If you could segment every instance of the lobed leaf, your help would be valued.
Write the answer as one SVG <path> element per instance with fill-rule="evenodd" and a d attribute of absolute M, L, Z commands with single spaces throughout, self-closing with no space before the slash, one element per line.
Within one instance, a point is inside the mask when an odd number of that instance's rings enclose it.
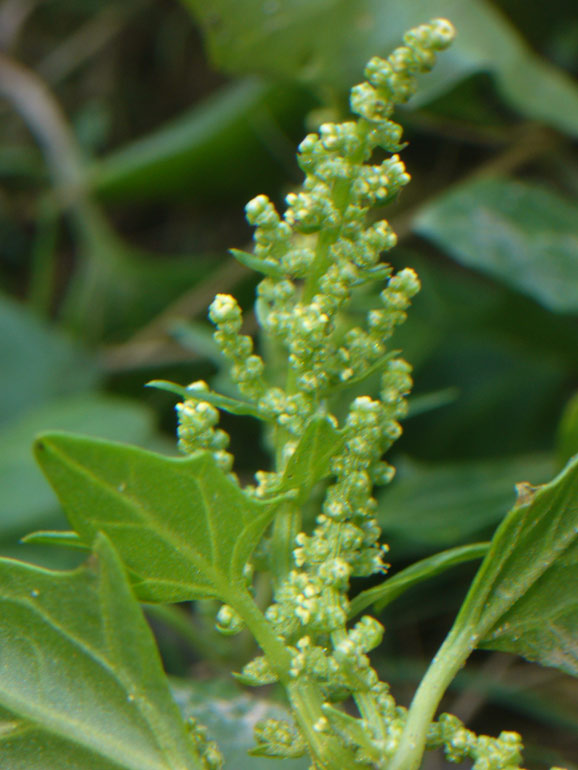
<path fill-rule="evenodd" d="M 109 542 L 101 535 L 96 542 L 95 553 L 83 567 L 71 572 L 53 572 L 5 559 L 0 559 L 0 605 L 3 621 L 0 631 L 2 662 L 0 669 L 0 765 L 11 770 L 189 770 L 201 770 L 202 765 L 193 748 L 178 709 L 171 696 L 153 636 L 130 589 L 119 560 Z"/>
<path fill-rule="evenodd" d="M 70 523 L 88 545 L 100 530 L 112 541 L 130 572 L 136 594 L 144 602 L 175 602 L 205 597 L 217 597 L 227 602 L 244 585 L 243 569 L 274 514 L 274 505 L 250 499 L 216 464 L 211 454 L 202 452 L 188 458 L 169 458 L 130 446 L 61 433 L 42 435 L 36 442 L 35 453 L 38 461 L 60 499 Z"/>

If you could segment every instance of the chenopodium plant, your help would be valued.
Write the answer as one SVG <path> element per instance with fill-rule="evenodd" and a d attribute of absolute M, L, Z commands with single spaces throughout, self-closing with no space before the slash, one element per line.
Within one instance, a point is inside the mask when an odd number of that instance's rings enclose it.
<path fill-rule="evenodd" d="M 57 433 L 38 438 L 37 458 L 59 496 L 74 532 L 37 534 L 31 539 L 93 548 L 91 561 L 74 573 L 54 573 L 3 561 L 7 665 L 0 674 L 0 706 L 5 712 L 0 753 L 11 768 L 217 768 L 220 754 L 198 724 L 186 730 L 171 700 L 157 654 L 137 602 L 160 603 L 212 598 L 221 602 L 216 625 L 226 635 L 248 628 L 263 652 L 236 674 L 249 687 L 279 682 L 286 693 L 292 721 L 268 720 L 257 726 L 254 754 L 278 757 L 310 756 L 312 769 L 333 770 L 359 767 L 416 770 L 426 749 L 442 749 L 451 762 L 472 761 L 476 770 L 520 767 L 522 738 L 507 730 L 495 738 L 473 733 L 452 715 L 434 716 L 445 690 L 475 647 L 514 651 L 577 675 L 578 594 L 567 589 L 578 577 L 578 465 L 573 461 L 552 483 L 536 488 L 522 484 L 517 503 L 490 543 L 456 548 L 421 561 L 350 600 L 350 579 L 386 574 L 386 547 L 381 543 L 373 487 L 390 483 L 395 469 L 382 457 L 399 435 L 412 383 L 410 366 L 388 344 L 420 286 L 413 269 L 394 270 L 381 259 L 397 240 L 387 221 L 368 219 L 370 210 L 389 201 L 411 180 L 400 157 L 402 129 L 390 119 L 395 104 L 405 102 L 416 90 L 416 75 L 432 68 L 437 52 L 449 45 L 455 33 L 449 21 L 435 20 L 406 33 L 403 44 L 386 59 L 372 58 L 365 70 L 366 81 L 351 90 L 352 121 L 324 124 L 300 144 L 298 159 L 305 176 L 301 190 L 289 194 L 283 216 L 263 194 L 250 201 L 245 212 L 256 233 L 254 252 L 233 251 L 240 261 L 262 274 L 255 311 L 262 332 L 260 353 L 242 331 L 243 315 L 233 296 L 218 294 L 208 312 L 238 395 L 219 394 L 200 381 L 186 387 L 156 382 L 178 394 L 179 444 L 186 458 L 170 458 L 132 447 Z M 375 617 L 359 614 L 370 605 L 385 605 L 408 587 L 458 562 L 486 555 L 453 628 L 422 681 L 408 710 L 397 704 L 367 655 L 379 646 L 385 629 Z M 256 473 L 256 485 L 243 487 L 236 475 L 226 433 L 217 426 L 221 410 L 262 420 L 273 465 Z M 351 301 L 375 282 L 383 285 L 377 305 L 356 326 Z M 271 583 L 271 604 L 264 608 L 254 597 L 255 571 Z M 379 395 L 352 396 L 369 377 L 379 380 Z"/>

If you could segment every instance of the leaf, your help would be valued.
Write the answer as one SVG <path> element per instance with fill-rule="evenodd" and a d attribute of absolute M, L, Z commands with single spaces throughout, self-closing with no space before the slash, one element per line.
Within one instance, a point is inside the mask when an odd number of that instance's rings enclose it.
<path fill-rule="evenodd" d="M 575 393 L 570 399 L 566 405 L 562 414 L 558 428 L 557 435 L 557 456 L 562 466 L 574 455 L 578 453 L 578 393 Z"/>
<path fill-rule="evenodd" d="M 184 5 L 191 10 L 203 26 L 213 61 L 228 72 L 262 73 L 275 78 L 301 80 L 322 93 L 328 89 L 342 91 L 360 80 L 364 65 L 371 56 L 389 54 L 400 42 L 404 32 L 435 17 L 447 17 L 457 27 L 458 35 L 451 48 L 441 56 L 433 72 L 420 79 L 419 96 L 412 99 L 411 105 L 427 103 L 474 73 L 490 72 L 507 102 L 532 119 L 545 122 L 573 135 L 578 135 L 578 90 L 565 73 L 535 55 L 508 20 L 488 0 L 415 0 L 411 3 L 400 0 L 306 0 L 269 4 L 256 0 L 217 0 L 208 5 L 200 0 L 183 0 Z"/>
<path fill-rule="evenodd" d="M 76 532 L 70 531 L 38 531 L 25 536 L 20 541 L 27 544 L 58 546 L 83 551 L 88 550 L 88 546 L 82 540 Z"/>
<path fill-rule="evenodd" d="M 279 131 L 276 121 L 288 129 L 289 118 L 303 101 L 303 94 L 286 83 L 280 86 L 263 82 L 254 77 L 224 86 L 198 106 L 186 111 L 149 134 L 130 143 L 97 162 L 91 171 L 89 182 L 95 191 L 109 199 L 143 200 L 195 195 L 218 196 L 222 204 L 223 195 L 247 195 L 247 179 L 253 184 L 267 177 L 273 163 L 267 156 L 275 158 L 276 150 L 267 145 L 267 130 Z M 261 163 L 254 165 L 255 155 L 261 155 Z M 235 157 L 234 169 L 229 161 Z"/>
<path fill-rule="evenodd" d="M 376 610 L 380 611 L 410 588 L 441 573 L 454 566 L 470 560 L 482 558 L 487 552 L 489 548 L 489 543 L 477 543 L 447 550 L 421 560 L 404 569 L 385 580 L 379 585 L 361 592 L 352 601 L 350 605 L 349 616 L 353 617 L 371 605 L 375 605 Z"/>
<path fill-rule="evenodd" d="M 391 487 L 379 496 L 379 522 L 395 558 L 439 549 L 480 537 L 499 522 L 514 500 L 514 482 L 523 476 L 545 481 L 552 472 L 552 461 L 549 455 L 528 455 L 492 459 L 428 464 L 406 459 L 398 463 L 398 474 Z"/>
<path fill-rule="evenodd" d="M 91 388 L 98 382 L 99 376 L 95 362 L 86 353 L 63 334 L 27 311 L 25 307 L 4 295 L 0 295 L 0 358 L 2 362 L 3 372 L 0 399 L 0 423 L 6 424 L 31 407 L 61 396 L 68 396 Z"/>
<path fill-rule="evenodd" d="M 154 434 L 152 416 L 149 410 L 126 399 L 94 394 L 87 394 L 53 401 L 29 410 L 0 431 L 0 540 L 18 538 L 35 526 L 57 526 L 53 520 L 58 508 L 51 490 L 34 462 L 30 447 L 35 435 L 44 430 L 68 430 L 92 433 L 102 438 L 124 440 L 140 443 L 150 442 Z"/>
<path fill-rule="evenodd" d="M 154 380 L 147 383 L 147 387 L 152 387 L 179 395 L 184 400 L 204 401 L 216 407 L 232 414 L 253 416 L 257 418 L 262 418 L 262 415 L 256 406 L 249 402 L 234 398 L 210 391 L 197 390 L 193 387 L 180 386 L 178 384 L 162 380 Z"/>
<path fill-rule="evenodd" d="M 528 295 L 554 312 L 578 313 L 578 235 L 576 231 L 578 207 L 575 203 L 539 186 L 502 179 L 477 179 L 438 197 L 419 214 L 414 222 L 415 231 L 432 241 L 459 262 L 487 274 L 509 286 Z"/>
<path fill-rule="evenodd" d="M 92 559 L 74 572 L 52 572 L 9 560 L 0 560 L 0 605 L 3 619 L 0 635 L 2 662 L 0 673 L 0 754 L 2 767 L 17 770 L 201 770 L 201 763 L 195 754 L 176 705 L 171 696 L 152 634 L 129 588 L 120 563 L 110 544 L 100 535 Z"/>
<path fill-rule="evenodd" d="M 544 665 L 552 666 L 578 677 L 578 456 L 552 482 L 538 487 L 521 486 L 518 502 L 497 530 L 488 553 L 474 581 L 454 626 L 456 633 L 473 634 L 478 638 L 477 647 L 513 652 Z"/>
<path fill-rule="evenodd" d="M 90 543 L 98 531 L 106 533 L 129 569 L 136 594 L 140 600 L 150 602 L 175 602 L 206 597 L 216 597 L 232 604 L 231 597 L 244 585 L 243 568 L 272 518 L 275 506 L 250 499 L 216 464 L 210 453 L 201 452 L 186 458 L 169 458 L 130 446 L 65 434 L 53 433 L 39 437 L 34 454 L 58 496 L 70 522 L 86 543 Z"/>
<path fill-rule="evenodd" d="M 173 684 L 173 692 L 185 718 L 195 718 L 208 729 L 209 739 L 216 740 L 225 760 L 225 767 L 234 770 L 280 770 L 307 770 L 311 761 L 306 757 L 299 759 L 283 759 L 281 767 L 277 758 L 261 757 L 257 760 L 246 753 L 255 745 L 254 728 L 257 723 L 269 719 L 285 720 L 291 723 L 292 718 L 288 711 L 280 705 L 270 700 L 248 694 L 242 690 L 229 679 L 214 679 L 204 682 L 179 681 Z"/>
<path fill-rule="evenodd" d="M 288 461 L 278 487 L 274 489 L 275 494 L 294 489 L 299 489 L 298 501 L 302 502 L 306 500 L 311 490 L 316 483 L 329 475 L 332 459 L 342 446 L 344 440 L 342 435 L 329 418 L 324 415 L 319 415 L 312 418 L 300 439 L 295 451 Z"/>

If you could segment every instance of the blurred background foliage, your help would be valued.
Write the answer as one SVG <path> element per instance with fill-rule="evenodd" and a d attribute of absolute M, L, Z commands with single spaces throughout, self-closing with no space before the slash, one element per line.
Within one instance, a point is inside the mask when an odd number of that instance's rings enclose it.
<path fill-rule="evenodd" d="M 174 452 L 174 416 L 169 396 L 142 387 L 152 377 L 186 382 L 203 378 L 231 388 L 210 338 L 205 309 L 216 291 L 234 292 L 250 312 L 255 278 L 226 254 L 229 247 L 246 248 L 251 240 L 242 205 L 261 191 L 279 203 L 300 177 L 293 154 L 298 140 L 322 121 L 347 115 L 347 90 L 360 79 L 364 62 L 374 54 L 387 55 L 407 28 L 436 16 L 448 16 L 459 30 L 458 40 L 423 81 L 418 97 L 396 114 L 410 144 L 403 155 L 414 182 L 386 213 L 401 238 L 391 262 L 417 268 L 424 287 L 395 342 L 415 368 L 416 387 L 411 414 L 396 450 L 397 480 L 380 496 L 380 513 L 394 570 L 439 549 L 487 538 L 513 502 L 515 481 L 545 482 L 578 448 L 578 85 L 578 14 L 574 0 L 226 0 L 1 0 L 0 5 L 0 441 L 0 552 L 54 566 L 68 566 L 71 556 L 17 543 L 28 530 L 64 525 L 58 505 L 32 461 L 29 446 L 39 429 L 66 429 Z M 448 706 L 478 730 L 520 729 L 526 736 L 529 763 L 578 766 L 578 689 L 570 678 L 498 653 L 477 656 L 448 697 Z M 411 593 L 384 614 L 389 633 L 375 663 L 405 702 L 462 598 L 474 567 L 461 567 Z M 238 668 L 251 643 L 223 647 L 210 631 L 213 608 L 200 606 L 193 616 L 187 607 L 150 611 L 170 672 L 183 675 L 194 664 L 197 678 L 214 679 L 224 662 Z M 215 734 L 225 730 L 229 755 L 238 767 L 265 767 L 270 760 L 254 758 L 244 765 L 231 737 L 231 712 L 211 706 L 231 697 L 231 684 L 204 685 L 179 697 L 200 704 Z M 244 475 L 265 463 L 257 427 L 248 420 L 225 418 Z M 235 705 L 249 719 L 256 702 L 237 691 Z M 375 299 L 364 294 L 355 310 L 365 310 Z"/>

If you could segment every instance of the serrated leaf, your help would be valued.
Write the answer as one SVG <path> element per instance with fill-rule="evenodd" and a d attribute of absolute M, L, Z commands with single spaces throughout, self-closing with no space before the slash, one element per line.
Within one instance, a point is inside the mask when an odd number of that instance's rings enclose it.
<path fill-rule="evenodd" d="M 341 447 L 344 440 L 342 435 L 329 418 L 324 415 L 313 417 L 310 421 L 298 443 L 295 451 L 288 461 L 278 487 L 274 490 L 276 494 L 294 489 L 299 490 L 299 501 L 305 499 L 314 485 L 330 473 L 331 460 Z"/>
<path fill-rule="evenodd" d="M 244 584 L 242 573 L 247 561 L 273 516 L 274 506 L 250 499 L 216 464 L 210 453 L 201 452 L 188 458 L 169 458 L 130 446 L 65 434 L 52 433 L 37 439 L 35 453 L 38 461 L 60 499 L 70 523 L 86 542 L 90 543 L 99 531 L 106 533 L 129 569 L 138 598 L 150 602 L 175 602 L 205 597 L 217 597 L 227 602 Z"/>
<path fill-rule="evenodd" d="M 519 501 L 497 530 L 489 552 L 481 566 L 454 626 L 456 632 L 473 633 L 478 639 L 477 646 L 517 653 L 527 658 L 578 676 L 578 456 L 553 481 L 538 488 L 520 484 Z"/>
<path fill-rule="evenodd" d="M 578 312 L 578 236 L 576 229 L 578 210 L 576 203 L 539 186 L 502 179 L 477 179 L 438 197 L 417 216 L 413 227 L 419 234 L 431 240 L 459 262 L 480 271 L 529 296 L 554 312 Z"/>
<path fill-rule="evenodd" d="M 0 669 L 0 765 L 11 770 L 178 770 L 201 770 L 201 763 L 194 751 L 178 709 L 171 696 L 152 634 L 130 589 L 116 554 L 103 536 L 99 537 L 93 558 L 74 572 L 52 572 L 5 559 L 0 560 L 0 592 L 2 665 Z"/>

